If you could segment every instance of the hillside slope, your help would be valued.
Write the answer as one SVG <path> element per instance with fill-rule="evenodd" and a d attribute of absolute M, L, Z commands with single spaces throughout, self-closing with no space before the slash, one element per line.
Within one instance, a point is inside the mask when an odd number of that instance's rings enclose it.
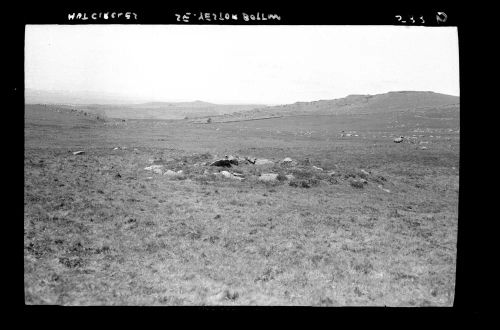
<path fill-rule="evenodd" d="M 400 91 L 374 95 L 350 95 L 344 98 L 329 100 L 322 100 L 311 102 L 298 102 L 293 104 L 276 106 L 261 108 L 241 113 L 235 113 L 217 118 L 217 121 L 245 120 L 272 117 L 292 116 L 301 115 L 321 115 L 379 113 L 398 111 L 416 111 L 449 106 L 457 106 L 461 102 L 459 97 L 432 92 L 414 91 Z"/>
<path fill-rule="evenodd" d="M 212 116 L 219 116 L 236 112 L 243 112 L 254 109 L 263 107 L 263 105 L 254 105 L 250 104 L 236 105 L 226 105 L 214 104 L 198 101 L 193 102 L 170 103 L 158 102 L 133 105 L 99 105 L 79 106 L 80 109 L 93 112 L 99 111 L 105 113 L 106 117 L 113 118 L 136 119 L 179 119 Z"/>
<path fill-rule="evenodd" d="M 36 126 L 65 127 L 90 127 L 104 122 L 106 119 L 102 114 L 83 111 L 61 106 L 55 106 L 39 104 L 27 104 L 25 107 L 25 126 L 33 125 Z"/>

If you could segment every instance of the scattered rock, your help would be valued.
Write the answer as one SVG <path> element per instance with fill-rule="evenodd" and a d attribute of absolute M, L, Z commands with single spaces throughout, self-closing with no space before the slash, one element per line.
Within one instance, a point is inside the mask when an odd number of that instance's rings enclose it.
<path fill-rule="evenodd" d="M 266 159 L 257 159 L 254 164 L 257 165 L 263 165 L 274 164 L 274 162 L 270 160 Z"/>
<path fill-rule="evenodd" d="M 114 150 L 119 150 L 120 148 L 119 147 L 115 147 L 115 148 L 112 149 Z"/>
<path fill-rule="evenodd" d="M 221 171 L 220 174 L 225 177 L 228 178 L 240 180 L 242 180 L 244 179 L 240 174 L 236 175 L 237 174 L 226 171 Z"/>
<path fill-rule="evenodd" d="M 294 162 L 293 161 L 291 158 L 288 157 L 284 158 L 281 162 L 282 164 L 286 164 L 290 165 Z"/>
<path fill-rule="evenodd" d="M 145 169 L 146 170 L 154 172 L 152 173 L 161 174 L 159 175 L 163 174 L 163 165 L 152 165 L 143 169 Z"/>
<path fill-rule="evenodd" d="M 289 175 L 285 175 L 286 179 L 289 180 L 293 180 L 296 178 L 291 174 L 287 174 Z"/>
<path fill-rule="evenodd" d="M 350 185 L 355 188 L 364 188 L 364 185 L 368 183 L 367 180 L 361 179 L 359 180 L 352 180 L 350 181 Z"/>
<path fill-rule="evenodd" d="M 262 173 L 258 179 L 259 181 L 268 182 L 272 182 L 277 181 L 278 175 L 279 174 L 269 173 Z"/>
<path fill-rule="evenodd" d="M 403 138 L 404 138 L 402 135 L 401 137 L 395 138 L 393 141 L 393 142 L 398 143 L 399 143 L 403 142 Z"/>
<path fill-rule="evenodd" d="M 163 173 L 163 175 L 170 176 L 177 176 L 178 174 L 178 173 L 172 170 L 169 169 L 167 170 Z"/>
<path fill-rule="evenodd" d="M 390 190 L 384 188 L 380 185 L 378 185 L 378 189 L 379 188 L 384 191 L 388 193 L 390 193 Z"/>
<path fill-rule="evenodd" d="M 249 163 L 254 164 L 255 164 L 255 163 L 257 159 L 255 158 L 253 158 L 245 157 L 245 161 L 246 159 Z"/>
<path fill-rule="evenodd" d="M 80 155 L 86 153 L 83 151 L 77 151 L 73 152 L 73 155 Z"/>
<path fill-rule="evenodd" d="M 361 169 L 360 172 L 366 175 L 370 175 L 371 174 L 367 171 L 363 169 Z"/>
<path fill-rule="evenodd" d="M 423 150 L 427 150 L 428 148 L 424 146 L 422 146 L 418 149 Z"/>
<path fill-rule="evenodd" d="M 319 167 L 315 166 L 311 166 L 314 167 L 312 168 L 318 170 L 323 171 L 323 169 Z"/>

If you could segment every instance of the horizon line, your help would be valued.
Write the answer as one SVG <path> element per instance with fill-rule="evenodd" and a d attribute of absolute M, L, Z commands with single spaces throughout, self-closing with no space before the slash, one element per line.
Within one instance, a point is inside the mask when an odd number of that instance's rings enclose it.
<path fill-rule="evenodd" d="M 105 95 L 97 95 L 93 97 L 112 98 L 116 98 L 113 103 L 106 102 L 102 103 L 89 103 L 51 102 L 47 104 L 64 104 L 93 105 L 97 104 L 102 105 L 117 105 L 136 104 L 159 103 L 192 103 L 199 102 L 217 105 L 256 105 L 271 106 L 286 105 L 298 103 L 305 103 L 340 99 L 352 96 L 359 96 L 363 95 L 368 96 L 373 96 L 391 93 L 402 93 L 406 92 L 423 93 L 432 93 L 458 97 L 461 95 L 457 95 L 444 93 L 427 90 L 391 90 L 386 92 L 371 94 L 351 93 L 342 97 L 326 98 L 311 100 L 308 101 L 298 100 L 290 102 L 267 102 L 245 101 L 229 101 L 217 102 L 200 100 L 199 98 L 189 100 L 185 99 L 179 100 L 160 100 L 152 98 L 128 96 L 118 94 L 111 92 L 103 92 L 84 90 L 75 91 L 61 90 L 47 90 L 32 88 L 25 88 L 25 104 L 38 104 L 36 103 L 26 103 L 26 91 L 29 90 L 40 92 L 50 92 L 54 93 L 58 92 L 81 93 L 97 94 L 102 93 Z M 119 103 L 122 99 L 125 103 Z"/>

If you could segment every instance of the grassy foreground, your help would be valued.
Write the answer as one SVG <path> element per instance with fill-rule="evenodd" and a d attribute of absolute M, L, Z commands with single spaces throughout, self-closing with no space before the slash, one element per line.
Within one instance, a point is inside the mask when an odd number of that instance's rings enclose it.
<path fill-rule="evenodd" d="M 25 299 L 27 304 L 95 305 L 193 305 L 452 306 L 454 295 L 458 201 L 458 117 L 443 119 L 405 114 L 398 117 L 337 116 L 320 119 L 286 119 L 206 125 L 175 122 L 122 121 L 94 122 L 87 118 L 76 126 L 69 119 L 51 120 L 51 126 L 27 110 L 25 132 L 25 197 L 24 235 Z M 228 169 L 243 174 L 246 180 L 240 181 L 215 175 L 220 169 L 202 164 L 224 154 L 261 157 L 273 160 L 274 165 L 256 166 L 247 163 Z M 153 159 L 167 169 L 183 170 L 184 175 L 169 177 L 143 170 Z M 258 180 L 259 173 L 293 174 L 295 178 L 266 183 Z M 391 136 L 416 135 L 417 143 L 393 144 Z M 283 166 L 277 162 L 286 156 L 296 160 L 297 165 Z M 358 137 L 339 138 L 340 130 L 353 130 Z M 84 155 L 72 155 L 74 150 L 85 150 Z M 358 186 L 354 182 L 367 181 Z"/>

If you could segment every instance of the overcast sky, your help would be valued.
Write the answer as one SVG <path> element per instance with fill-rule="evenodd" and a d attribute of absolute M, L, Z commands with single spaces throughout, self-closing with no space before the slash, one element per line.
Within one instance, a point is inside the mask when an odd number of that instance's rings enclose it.
<path fill-rule="evenodd" d="M 278 104 L 339 98 L 352 94 L 375 94 L 401 90 L 423 90 L 459 96 L 458 36 L 456 27 L 350 26 L 271 26 L 127 25 L 27 25 L 26 29 L 25 58 L 25 76 L 26 88 L 46 90 L 91 91 L 118 94 L 156 101 L 190 101 L 199 100 L 217 103 L 247 103 Z"/>

